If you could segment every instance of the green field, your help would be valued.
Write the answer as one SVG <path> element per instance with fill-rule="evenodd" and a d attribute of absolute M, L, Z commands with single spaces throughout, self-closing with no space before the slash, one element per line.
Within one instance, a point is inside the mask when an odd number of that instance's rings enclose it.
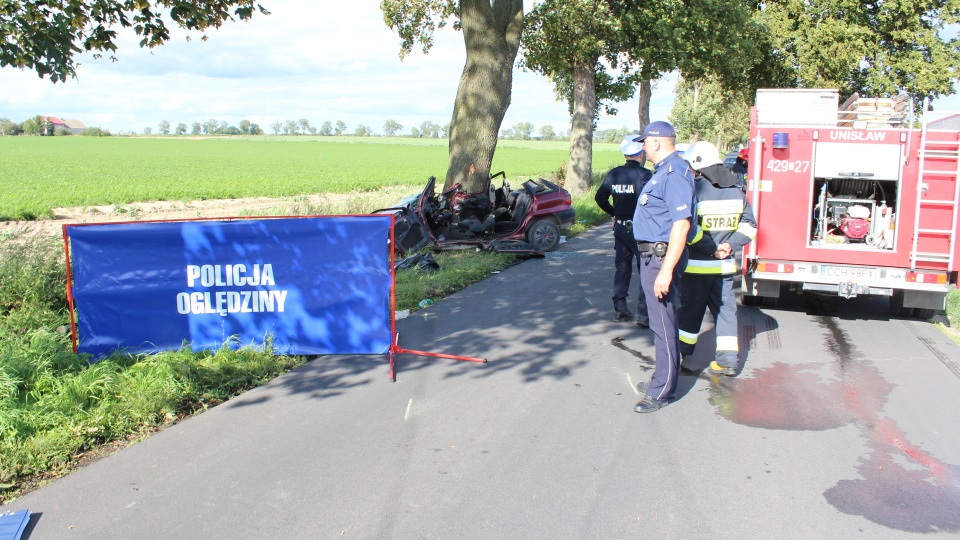
<path fill-rule="evenodd" d="M 52 208 L 104 205 L 152 201 L 178 201 L 251 197 L 282 197 L 320 193 L 342 193 L 371 190 L 390 185 L 420 186 L 428 176 L 444 177 L 447 161 L 447 140 L 439 139 L 327 137 L 294 137 L 205 138 L 83 137 L 0 137 L 0 220 L 35 219 L 50 216 Z M 497 148 L 492 171 L 504 170 L 509 178 L 554 175 L 569 156 L 567 141 L 503 141 Z M 615 144 L 594 145 L 594 171 L 606 170 L 623 160 Z"/>

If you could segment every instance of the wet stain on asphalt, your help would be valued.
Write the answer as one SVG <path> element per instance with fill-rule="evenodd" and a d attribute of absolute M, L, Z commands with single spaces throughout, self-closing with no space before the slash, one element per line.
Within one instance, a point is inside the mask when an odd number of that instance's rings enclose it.
<path fill-rule="evenodd" d="M 731 379 L 721 376 L 706 374 L 712 381 L 710 389 L 710 402 L 719 407 L 722 415 L 735 423 L 758 428 L 800 431 L 821 431 L 840 427 L 852 421 L 851 414 L 838 406 L 835 398 L 831 396 L 837 390 L 824 384 L 821 378 L 815 371 L 818 365 L 791 365 L 776 363 L 769 368 L 758 370 L 754 378 Z"/>
<path fill-rule="evenodd" d="M 613 346 L 624 351 L 641 360 L 639 367 L 641 371 L 652 371 L 655 367 L 655 358 L 649 355 L 645 355 L 639 351 L 631 348 L 624 343 L 624 337 L 616 337 L 611 340 Z"/>
<path fill-rule="evenodd" d="M 894 386 L 885 380 L 877 367 L 854 346 L 832 318 L 820 312 L 819 324 L 824 330 L 824 353 L 831 362 L 814 362 L 796 365 L 780 363 L 755 371 L 753 377 L 732 379 L 711 375 L 710 400 L 722 416 L 738 424 L 765 429 L 819 431 L 850 425 L 856 426 L 867 441 L 870 453 L 861 459 L 857 469 L 861 478 L 842 480 L 824 492 L 825 499 L 842 513 L 861 516 L 884 527 L 910 532 L 960 532 L 960 466 L 945 464 L 910 442 L 894 420 L 880 414 Z"/>
<path fill-rule="evenodd" d="M 960 476 L 960 467 L 944 464 L 907 444 L 906 448 L 897 447 L 902 433 L 893 425 L 890 433 L 876 434 L 885 440 L 875 441 L 873 454 L 861 459 L 857 470 L 862 478 L 842 480 L 823 493 L 826 500 L 843 513 L 862 516 L 878 524 L 903 531 L 920 533 L 960 531 L 960 485 L 957 480 Z M 910 454 L 909 466 L 902 465 L 899 458 L 905 453 Z"/>

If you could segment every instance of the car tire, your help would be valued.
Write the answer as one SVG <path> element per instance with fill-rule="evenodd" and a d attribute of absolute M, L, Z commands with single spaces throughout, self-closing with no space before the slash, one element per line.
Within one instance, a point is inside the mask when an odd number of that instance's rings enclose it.
<path fill-rule="evenodd" d="M 526 231 L 526 240 L 544 252 L 553 251 L 559 245 L 560 237 L 560 231 L 557 225 L 553 221 L 546 219 L 541 219 L 531 224 Z"/>

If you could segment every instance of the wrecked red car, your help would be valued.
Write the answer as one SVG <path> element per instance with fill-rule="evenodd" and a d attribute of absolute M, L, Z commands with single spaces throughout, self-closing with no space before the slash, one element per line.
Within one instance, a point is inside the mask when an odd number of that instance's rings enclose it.
<path fill-rule="evenodd" d="M 504 177 L 500 188 L 494 188 L 491 181 L 489 189 L 479 193 L 465 193 L 459 183 L 439 194 L 435 194 L 436 178 L 430 176 L 423 191 L 402 200 L 394 207 L 377 211 L 377 213 L 394 213 L 396 217 L 394 232 L 396 252 L 402 257 L 427 245 L 436 250 L 444 250 L 474 248 L 503 252 L 524 253 L 542 253 L 554 250 L 560 243 L 561 232 L 575 223 L 575 214 L 570 193 L 563 188 L 545 179 L 523 181 L 520 189 L 512 190 L 502 171 L 491 178 Z"/>

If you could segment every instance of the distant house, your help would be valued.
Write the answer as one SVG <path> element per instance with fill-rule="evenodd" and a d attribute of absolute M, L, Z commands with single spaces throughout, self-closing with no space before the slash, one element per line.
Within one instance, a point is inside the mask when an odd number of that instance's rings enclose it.
<path fill-rule="evenodd" d="M 66 129 L 66 126 L 62 120 L 58 118 L 50 116 L 42 117 L 48 123 L 47 133 L 54 134 L 61 128 Z"/>
<path fill-rule="evenodd" d="M 88 127 L 81 121 L 76 119 L 66 119 L 62 120 L 56 117 L 50 116 L 44 117 L 44 119 L 49 123 L 51 131 L 55 133 L 61 129 L 65 129 L 74 134 L 79 134 Z"/>
<path fill-rule="evenodd" d="M 67 128 L 74 134 L 79 134 L 88 128 L 81 120 L 75 119 L 64 119 L 63 122 Z"/>

